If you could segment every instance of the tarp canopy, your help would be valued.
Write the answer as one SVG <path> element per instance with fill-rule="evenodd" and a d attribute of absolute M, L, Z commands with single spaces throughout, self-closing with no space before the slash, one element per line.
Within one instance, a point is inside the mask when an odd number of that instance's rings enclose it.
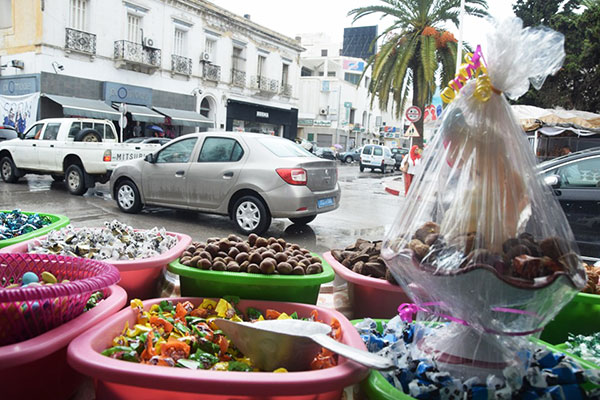
<path fill-rule="evenodd" d="M 567 127 L 572 127 L 581 130 L 585 130 L 600 129 L 600 114 L 583 111 L 573 110 L 549 109 L 545 109 L 533 106 L 525 105 L 511 105 L 513 113 L 525 131 L 530 131 L 535 130 L 545 125 Z"/>
<path fill-rule="evenodd" d="M 158 107 L 153 107 L 154 110 L 162 114 L 171 118 L 172 125 L 176 125 L 198 127 L 203 127 L 210 128 L 214 127 L 214 122 L 210 120 L 202 115 L 193 111 L 181 110 L 168 108 Z"/>
<path fill-rule="evenodd" d="M 45 97 L 62 106 L 64 116 L 78 116 L 90 118 L 96 118 L 112 120 L 118 120 L 120 117 L 120 113 L 109 106 L 101 100 L 96 100 L 48 94 L 42 94 L 42 97 Z"/>
<path fill-rule="evenodd" d="M 126 104 L 126 111 L 132 114 L 134 121 L 147 122 L 158 124 L 164 123 L 165 116 L 158 113 L 148 107 L 136 105 Z M 118 107 L 118 104 L 113 104 L 113 107 Z"/>
<path fill-rule="evenodd" d="M 547 136 L 556 136 L 561 134 L 565 132 L 572 132 L 579 136 L 585 136 L 600 135 L 600 133 L 588 130 L 573 128 L 554 126 L 545 126 L 537 130 L 538 134 L 541 134 Z"/>

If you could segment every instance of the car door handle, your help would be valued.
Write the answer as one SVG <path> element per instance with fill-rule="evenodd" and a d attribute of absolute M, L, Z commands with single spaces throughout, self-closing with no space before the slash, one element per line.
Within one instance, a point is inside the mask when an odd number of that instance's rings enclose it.
<path fill-rule="evenodd" d="M 142 148 L 140 147 L 135 147 L 136 150 L 140 150 Z"/>
<path fill-rule="evenodd" d="M 56 147 L 52 144 L 49 146 L 52 148 Z"/>
<path fill-rule="evenodd" d="M 185 171 L 181 170 L 180 170 L 176 172 L 175 175 L 177 177 L 183 177 L 185 173 Z"/>
<path fill-rule="evenodd" d="M 36 147 L 37 145 L 38 144 L 34 143 L 33 142 L 32 147 Z"/>
<path fill-rule="evenodd" d="M 554 194 L 557 196 L 561 196 L 562 195 L 562 191 L 558 190 L 554 190 Z"/>
<path fill-rule="evenodd" d="M 223 178 L 226 179 L 232 178 L 234 174 L 232 171 L 228 171 L 223 174 Z"/>

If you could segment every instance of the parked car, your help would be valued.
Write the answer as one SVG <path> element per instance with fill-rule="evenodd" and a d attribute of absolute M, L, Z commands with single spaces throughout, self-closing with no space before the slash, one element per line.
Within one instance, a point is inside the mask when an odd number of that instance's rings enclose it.
<path fill-rule="evenodd" d="M 388 168 L 393 169 L 395 165 L 395 161 L 389 148 L 381 145 L 365 145 L 362 149 L 359 166 L 361 173 L 366 168 L 370 168 L 371 170 L 380 169 L 382 173 L 385 173 Z"/>
<path fill-rule="evenodd" d="M 335 152 L 331 149 L 322 147 L 318 147 L 314 153 L 317 157 L 331 160 L 336 160 L 336 156 Z"/>
<path fill-rule="evenodd" d="M 573 153 L 541 163 L 538 167 L 546 182 L 552 187 L 554 195 L 562 206 L 573 232 L 582 255 L 600 259 L 600 148 L 594 148 Z"/>
<path fill-rule="evenodd" d="M 409 153 L 410 149 L 406 148 L 392 148 L 391 150 L 392 154 L 393 159 L 394 157 L 395 163 L 395 169 L 398 170 L 400 169 L 402 161 L 405 155 Z"/>
<path fill-rule="evenodd" d="M 11 140 L 19 137 L 19 136 L 15 128 L 9 125 L 0 125 L 0 142 L 7 140 Z"/>
<path fill-rule="evenodd" d="M 337 158 L 343 162 L 348 163 L 355 161 L 359 161 L 362 148 L 363 147 L 358 147 L 360 148 L 352 149 L 350 150 L 345 152 L 339 153 L 337 154 Z"/>
<path fill-rule="evenodd" d="M 229 216 L 243 233 L 263 233 L 269 228 L 272 218 L 288 218 L 295 224 L 306 224 L 315 219 L 318 214 L 335 210 L 339 207 L 340 190 L 337 180 L 337 168 L 335 162 L 320 159 L 293 142 L 283 138 L 251 133 L 215 132 L 206 132 L 186 135 L 176 139 L 144 158 L 124 163 L 115 169 L 110 180 L 111 192 L 120 209 L 128 213 L 138 213 L 146 204 L 193 210 Z"/>
<path fill-rule="evenodd" d="M 146 137 L 134 137 L 136 138 L 131 138 L 126 140 L 125 143 L 137 143 L 152 144 L 156 144 L 163 145 L 167 143 L 172 139 L 168 138 Z"/>

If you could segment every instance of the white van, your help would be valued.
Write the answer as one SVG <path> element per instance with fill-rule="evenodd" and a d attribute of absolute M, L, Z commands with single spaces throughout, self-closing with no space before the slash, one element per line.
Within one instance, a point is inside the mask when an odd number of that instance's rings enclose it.
<path fill-rule="evenodd" d="M 365 145 L 362 150 L 360 157 L 360 162 L 359 166 L 361 173 L 366 168 L 371 168 L 371 170 L 378 169 L 385 173 L 387 169 L 394 170 L 395 160 L 392 155 L 390 148 L 380 145 Z"/>

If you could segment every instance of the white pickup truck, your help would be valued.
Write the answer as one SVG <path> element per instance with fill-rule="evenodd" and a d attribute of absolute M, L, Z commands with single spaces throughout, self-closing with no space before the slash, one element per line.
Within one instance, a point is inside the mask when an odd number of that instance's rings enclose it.
<path fill-rule="evenodd" d="M 56 182 L 65 179 L 70 193 L 76 195 L 82 195 L 97 182 L 104 183 L 108 182 L 111 172 L 121 162 L 137 158 L 141 158 L 157 149 L 160 145 L 154 144 L 126 143 L 118 143 L 116 129 L 111 121 L 106 120 L 75 118 L 57 118 L 38 121 L 24 134 L 23 138 L 5 141 L 0 144 L 0 174 L 4 182 L 11 183 L 17 182 L 19 178 L 28 173 L 41 174 L 50 174 Z"/>

